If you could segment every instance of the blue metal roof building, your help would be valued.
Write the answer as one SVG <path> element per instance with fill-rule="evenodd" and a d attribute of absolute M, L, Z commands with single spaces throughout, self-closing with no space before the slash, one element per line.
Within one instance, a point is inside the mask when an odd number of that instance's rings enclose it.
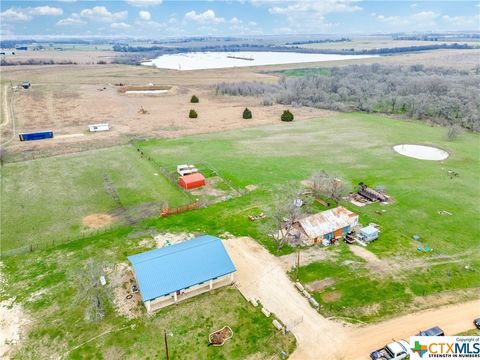
<path fill-rule="evenodd" d="M 127 257 L 133 267 L 140 292 L 144 302 L 149 301 L 216 278 L 233 273 L 236 269 L 220 239 L 216 237 L 206 235 L 167 247 L 156 249 Z"/>

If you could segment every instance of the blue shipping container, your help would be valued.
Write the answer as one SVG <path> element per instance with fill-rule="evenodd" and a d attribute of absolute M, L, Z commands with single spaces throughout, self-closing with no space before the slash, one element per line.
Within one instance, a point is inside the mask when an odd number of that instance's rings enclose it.
<path fill-rule="evenodd" d="M 53 131 L 42 131 L 44 132 L 39 132 L 27 133 L 19 134 L 20 141 L 25 141 L 38 140 L 51 138 L 55 137 L 53 135 Z"/>

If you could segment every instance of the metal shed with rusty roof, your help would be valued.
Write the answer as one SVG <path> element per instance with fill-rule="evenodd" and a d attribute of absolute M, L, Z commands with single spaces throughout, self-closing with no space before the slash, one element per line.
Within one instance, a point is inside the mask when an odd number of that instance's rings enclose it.
<path fill-rule="evenodd" d="M 299 220 L 299 224 L 308 239 L 307 242 L 311 245 L 320 242 L 327 242 L 340 237 L 348 233 L 352 227 L 358 225 L 359 218 L 357 214 L 339 205 L 338 207 L 331 209 L 312 215 L 311 215 Z"/>

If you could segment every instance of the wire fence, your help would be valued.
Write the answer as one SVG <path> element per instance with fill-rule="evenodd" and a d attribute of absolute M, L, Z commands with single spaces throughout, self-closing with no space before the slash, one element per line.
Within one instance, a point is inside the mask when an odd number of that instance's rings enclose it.
<path fill-rule="evenodd" d="M 22 247 L 8 250 L 0 250 L 0 257 L 6 257 L 20 255 L 33 252 L 34 251 L 43 250 L 89 237 L 101 235 L 109 232 L 126 224 L 121 223 L 116 225 L 94 230 L 84 231 L 78 236 L 68 237 L 61 239 L 52 239 L 31 243 Z M 141 158 L 145 159 L 153 164 L 164 177 L 172 183 L 176 185 L 181 192 L 189 201 L 193 200 L 191 194 L 180 186 L 177 180 L 178 176 L 176 172 L 170 171 L 146 154 L 140 148 L 136 147 L 136 149 Z M 177 214 L 197 209 L 203 206 L 201 202 L 195 200 L 185 205 L 174 208 L 167 208 L 158 215 L 163 217 Z M 202 165 L 207 168 L 222 179 L 238 196 L 244 193 L 235 187 L 232 183 L 224 178 L 217 169 L 213 168 L 210 164 L 202 163 Z M 104 182 L 111 192 L 116 192 L 112 190 L 111 178 L 104 178 Z M 136 222 L 132 219 L 127 217 L 127 224 L 133 225 Z M 118 198 L 119 207 L 128 212 L 121 203 Z"/>
<path fill-rule="evenodd" d="M 87 231 L 83 232 L 78 236 L 67 237 L 62 239 L 54 239 L 46 240 L 39 242 L 35 242 L 25 246 L 17 248 L 4 251 L 0 251 L 0 257 L 6 257 L 20 255 L 40 250 L 45 250 L 60 245 L 72 242 L 91 237 L 108 233 L 120 227 L 124 224 L 118 224 L 120 225 L 105 227 L 100 229 L 92 230 Z"/>

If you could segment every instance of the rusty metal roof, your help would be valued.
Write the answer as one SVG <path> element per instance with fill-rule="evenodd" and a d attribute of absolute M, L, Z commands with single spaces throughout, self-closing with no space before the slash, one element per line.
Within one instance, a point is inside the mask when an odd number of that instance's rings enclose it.
<path fill-rule="evenodd" d="M 343 228 L 349 225 L 355 225 L 358 221 L 358 215 L 339 205 L 338 207 L 315 214 L 299 220 L 299 222 L 306 234 L 311 238 L 321 237 L 336 230 Z"/>

